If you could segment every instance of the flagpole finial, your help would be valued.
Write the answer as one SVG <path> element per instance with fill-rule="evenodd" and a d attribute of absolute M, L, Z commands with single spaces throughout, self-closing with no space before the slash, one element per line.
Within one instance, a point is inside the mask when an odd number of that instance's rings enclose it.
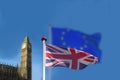
<path fill-rule="evenodd" d="M 47 39 L 44 35 L 41 39 L 43 41 L 47 41 Z"/>

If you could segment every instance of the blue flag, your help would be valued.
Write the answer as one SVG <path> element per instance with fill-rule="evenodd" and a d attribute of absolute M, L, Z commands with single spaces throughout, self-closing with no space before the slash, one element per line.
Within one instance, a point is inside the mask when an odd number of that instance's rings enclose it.
<path fill-rule="evenodd" d="M 98 57 L 98 62 L 100 62 L 101 56 L 101 50 L 99 48 L 99 44 L 101 39 L 101 35 L 102 34 L 98 33 L 91 35 L 89 35 L 79 31 L 70 29 L 62 28 L 56 28 L 52 27 L 51 29 L 52 39 L 52 44 L 60 47 L 68 48 L 71 47 L 69 48 L 74 48 L 79 50 L 87 52 L 97 57 Z"/>

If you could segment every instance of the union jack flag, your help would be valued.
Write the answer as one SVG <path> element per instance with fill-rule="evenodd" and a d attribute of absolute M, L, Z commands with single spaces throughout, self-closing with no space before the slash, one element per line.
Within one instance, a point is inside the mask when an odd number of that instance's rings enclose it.
<path fill-rule="evenodd" d="M 88 65 L 91 64 L 95 64 L 98 60 L 98 58 L 86 52 L 79 50 L 78 50 L 71 48 L 62 48 L 57 46 L 49 45 L 51 44 L 46 44 L 46 66 L 49 67 L 57 67 L 55 66 L 67 67 L 73 69 L 79 70 L 84 68 Z"/>

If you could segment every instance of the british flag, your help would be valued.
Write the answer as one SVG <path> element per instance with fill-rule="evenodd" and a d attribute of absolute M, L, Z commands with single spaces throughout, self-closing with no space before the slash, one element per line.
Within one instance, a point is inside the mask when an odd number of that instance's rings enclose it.
<path fill-rule="evenodd" d="M 48 44 L 46 44 L 46 66 L 49 67 L 55 67 L 57 66 L 66 67 L 77 70 L 83 69 L 90 64 L 95 64 L 98 60 L 98 58 L 94 56 L 89 53 L 79 50 L 77 50 L 73 48 L 63 48 L 56 46 Z"/>

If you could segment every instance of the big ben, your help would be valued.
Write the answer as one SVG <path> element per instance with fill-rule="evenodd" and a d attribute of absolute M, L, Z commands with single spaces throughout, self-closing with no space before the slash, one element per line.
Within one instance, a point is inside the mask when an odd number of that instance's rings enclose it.
<path fill-rule="evenodd" d="M 0 80 L 32 80 L 32 74 L 31 76 L 32 72 L 32 53 L 31 55 L 32 51 L 32 47 L 28 37 L 25 37 L 25 38 L 22 44 L 21 51 L 21 57 L 20 68 L 16 63 L 16 66 L 5 64 L 0 62 Z"/>
<path fill-rule="evenodd" d="M 20 69 L 20 73 L 21 77 L 22 77 L 26 80 L 32 80 L 32 76 L 31 78 L 32 74 L 31 76 L 32 72 L 32 59 L 31 55 L 32 49 L 31 43 L 29 42 L 29 38 L 27 37 L 26 36 L 22 44 L 21 51 L 21 60 Z"/>

